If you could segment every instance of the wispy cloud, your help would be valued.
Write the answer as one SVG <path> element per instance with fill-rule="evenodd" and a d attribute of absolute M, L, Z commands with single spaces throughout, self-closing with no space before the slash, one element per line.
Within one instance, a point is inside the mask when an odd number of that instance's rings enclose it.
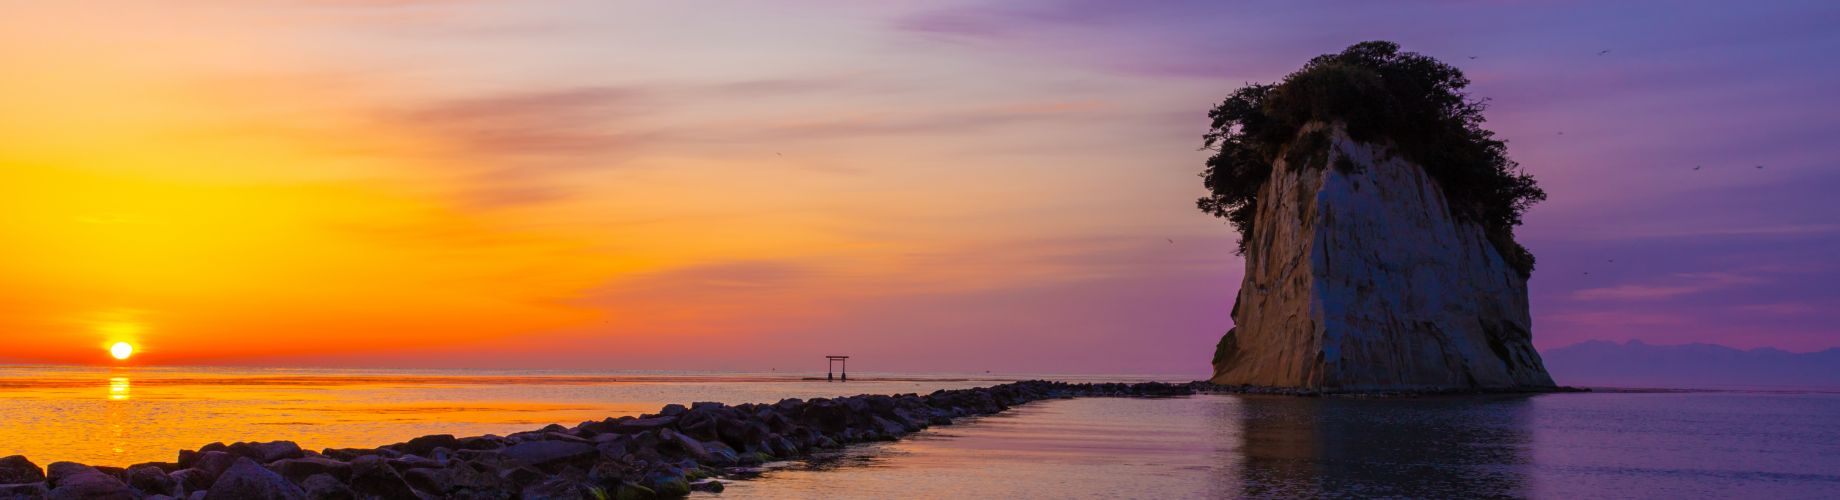
<path fill-rule="evenodd" d="M 1648 227 L 1622 227 L 1612 230 L 1608 229 L 1565 233 L 1558 236 L 1570 239 L 1581 239 L 1604 240 L 1685 238 L 1729 236 L 1799 236 L 1828 234 L 1840 232 L 1840 224 L 1780 224 L 1778 225 L 1756 225 L 1708 226 L 1675 225 Z"/>
<path fill-rule="evenodd" d="M 637 146 L 648 133 L 623 126 L 615 120 L 641 115 L 644 111 L 644 90 L 624 87 L 586 87 L 570 89 L 516 93 L 435 102 L 401 113 L 397 118 L 419 128 L 435 131 L 453 147 L 467 154 L 516 159 L 545 158 L 567 161 Z"/>
<path fill-rule="evenodd" d="M 1104 101 L 1051 101 L 921 112 L 910 110 L 826 117 L 766 124 L 757 134 L 777 138 L 823 139 L 881 135 L 961 133 L 1027 122 L 1091 119 L 1110 108 Z"/>
<path fill-rule="evenodd" d="M 1575 292 L 1571 296 L 1574 300 L 1589 301 L 1632 301 L 1659 300 L 1766 282 L 1759 277 L 1725 272 L 1713 272 L 1711 273 L 1676 273 L 1667 280 L 1674 284 L 1629 284 L 1580 290 Z"/>

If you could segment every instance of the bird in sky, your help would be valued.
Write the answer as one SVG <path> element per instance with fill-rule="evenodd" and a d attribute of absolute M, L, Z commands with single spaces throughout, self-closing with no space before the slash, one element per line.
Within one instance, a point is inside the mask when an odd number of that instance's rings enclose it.
<path fill-rule="evenodd" d="M 1599 56 L 1605 55 L 1611 52 L 1611 50 L 1609 49 L 1605 49 L 1600 51 L 1596 54 Z"/>
<path fill-rule="evenodd" d="M 1693 167 L 1693 170 L 1697 171 L 1701 170 L 1702 166 L 1695 165 L 1697 166 Z"/>
<path fill-rule="evenodd" d="M 1762 169 L 1765 167 L 1762 165 L 1756 165 L 1755 168 L 1758 169 Z"/>
<path fill-rule="evenodd" d="M 1479 57 L 1477 56 L 1468 56 L 1468 59 L 1473 60 L 1477 59 Z"/>
<path fill-rule="evenodd" d="M 1173 239 L 1167 238 L 1166 239 L 1169 244 L 1174 244 Z"/>

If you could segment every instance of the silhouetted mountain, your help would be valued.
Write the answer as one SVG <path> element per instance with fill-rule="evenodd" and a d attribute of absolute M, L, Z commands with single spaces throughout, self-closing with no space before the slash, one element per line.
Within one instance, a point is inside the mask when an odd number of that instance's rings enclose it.
<path fill-rule="evenodd" d="M 1713 344 L 1651 345 L 1637 340 L 1621 344 L 1607 341 L 1588 341 L 1542 352 L 1545 365 L 1558 383 L 1566 385 L 1667 388 L 1733 388 L 1737 387 L 1840 388 L 1840 348 L 1810 353 L 1793 353 L 1773 348 L 1742 350 Z"/>

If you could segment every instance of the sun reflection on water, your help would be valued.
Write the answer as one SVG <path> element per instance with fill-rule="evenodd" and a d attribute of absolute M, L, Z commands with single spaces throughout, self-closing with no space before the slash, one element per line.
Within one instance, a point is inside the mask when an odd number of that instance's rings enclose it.
<path fill-rule="evenodd" d="M 130 380 L 126 377 L 112 377 L 109 379 L 108 398 L 114 401 L 122 401 L 130 399 Z"/>

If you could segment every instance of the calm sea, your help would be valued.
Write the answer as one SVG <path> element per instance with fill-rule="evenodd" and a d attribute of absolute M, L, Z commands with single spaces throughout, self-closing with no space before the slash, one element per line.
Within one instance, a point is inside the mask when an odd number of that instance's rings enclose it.
<path fill-rule="evenodd" d="M 899 442 L 860 446 L 807 462 L 773 464 L 754 479 L 732 482 L 722 498 L 1078 498 L 1395 497 L 1681 498 L 1702 497 L 1840 498 L 1840 394 L 1814 392 L 1597 392 L 1581 394 L 1397 399 L 1295 398 L 1210 395 L 1164 399 L 1080 399 L 1041 402 L 954 426 L 937 427 Z M 755 402 L 864 393 L 917 392 L 994 384 L 1025 377 L 860 374 L 849 384 L 806 381 L 787 374 L 450 372 L 436 371 L 102 369 L 0 366 L 0 455 L 25 454 L 42 465 L 59 459 L 116 465 L 173 458 L 175 450 L 215 441 L 289 439 L 311 448 L 381 445 L 429 433 L 500 434 L 542 426 L 652 411 L 665 403 L 698 401 Z"/>

